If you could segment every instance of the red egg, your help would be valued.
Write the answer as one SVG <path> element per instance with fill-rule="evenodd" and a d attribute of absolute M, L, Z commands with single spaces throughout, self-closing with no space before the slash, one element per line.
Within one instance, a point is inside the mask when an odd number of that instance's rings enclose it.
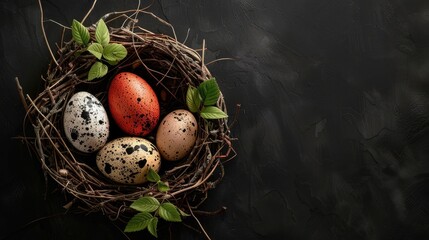
<path fill-rule="evenodd" d="M 151 86 L 142 78 L 130 72 L 122 72 L 115 76 L 112 81 L 108 91 L 108 100 L 110 112 L 112 117 L 118 126 L 127 134 L 135 136 L 144 136 L 148 134 L 156 127 L 160 114 L 160 108 L 157 96 Z"/>

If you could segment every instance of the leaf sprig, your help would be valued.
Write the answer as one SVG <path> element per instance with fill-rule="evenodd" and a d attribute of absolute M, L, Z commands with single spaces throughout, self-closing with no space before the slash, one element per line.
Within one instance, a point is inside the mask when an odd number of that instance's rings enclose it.
<path fill-rule="evenodd" d="M 150 196 L 144 196 L 134 201 L 129 207 L 139 212 L 129 220 L 126 226 L 124 232 L 134 232 L 143 230 L 147 229 L 152 236 L 157 237 L 157 225 L 160 218 L 166 221 L 175 222 L 181 222 L 183 217 L 190 216 L 178 208 L 173 204 L 169 202 L 159 202 L 159 200 L 154 197 Z M 162 182 L 159 175 L 153 170 L 150 168 L 146 179 L 151 182 L 157 183 L 157 187 L 160 192 L 166 192 L 169 190 L 168 183 Z"/>
<path fill-rule="evenodd" d="M 168 183 L 169 182 L 162 182 L 160 179 L 160 177 L 157 172 L 150 168 L 148 172 L 147 177 L 146 177 L 149 182 L 152 182 L 157 184 L 158 191 L 162 192 L 166 192 L 170 190 Z"/>
<path fill-rule="evenodd" d="M 228 116 L 227 114 L 215 105 L 220 97 L 220 90 L 215 78 L 210 79 L 200 83 L 198 87 L 189 86 L 187 91 L 186 100 L 187 105 L 190 111 L 194 113 L 198 112 L 202 118 L 207 119 L 216 119 L 227 118 Z"/>
<path fill-rule="evenodd" d="M 124 59 L 127 55 L 127 49 L 123 45 L 116 43 L 110 43 L 110 34 L 108 28 L 103 19 L 100 19 L 97 24 L 95 31 L 95 42 L 90 42 L 90 34 L 88 29 L 83 24 L 78 21 L 74 19 L 71 26 L 73 40 L 79 45 L 83 47 L 83 51 L 87 50 L 89 52 L 96 57 L 100 61 L 96 61 L 91 67 L 88 73 L 88 80 L 90 81 L 97 78 L 100 78 L 106 75 L 108 71 L 108 67 L 105 63 L 112 65 L 116 65 L 120 61 Z"/>

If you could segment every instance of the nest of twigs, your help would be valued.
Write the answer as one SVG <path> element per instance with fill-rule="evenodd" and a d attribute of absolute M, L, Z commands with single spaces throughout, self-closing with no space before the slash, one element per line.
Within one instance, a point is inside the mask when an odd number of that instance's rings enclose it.
<path fill-rule="evenodd" d="M 76 91 L 85 90 L 98 97 L 106 107 L 106 93 L 110 81 L 116 73 L 130 71 L 142 76 L 151 84 L 160 99 L 161 117 L 172 110 L 186 107 L 186 91 L 189 85 L 196 86 L 201 82 L 212 77 L 204 61 L 204 43 L 201 50 L 194 50 L 179 42 L 176 38 L 165 34 L 155 33 L 138 26 L 136 20 L 123 13 L 107 13 L 103 18 L 108 25 L 119 19 L 123 22 L 119 27 L 110 27 L 111 42 L 120 43 L 128 49 L 128 56 L 117 65 L 110 68 L 107 76 L 95 81 L 87 81 L 88 70 L 96 59 L 87 52 L 75 57 L 78 49 L 73 41 L 65 41 L 67 30 L 64 28 L 60 44 L 57 45 L 56 55 L 42 79 L 45 87 L 35 98 L 22 94 L 23 103 L 27 111 L 25 124 L 34 129 L 34 136 L 25 136 L 26 141 L 37 157 L 45 174 L 55 181 L 60 189 L 67 193 L 66 206 L 88 213 L 101 212 L 113 220 L 129 218 L 131 213 L 129 206 L 133 201 L 145 195 L 149 195 L 161 200 L 167 200 L 189 214 L 196 214 L 200 205 L 208 196 L 208 190 L 215 188 L 224 175 L 223 164 L 236 155 L 231 145 L 230 128 L 226 119 L 208 121 L 196 116 L 199 124 L 197 141 L 189 156 L 177 163 L 163 163 L 160 173 L 162 181 L 170 183 L 170 190 L 166 192 L 159 192 L 155 184 L 131 185 L 118 184 L 106 179 L 95 166 L 95 154 L 83 154 L 74 149 L 68 142 L 63 131 L 62 118 L 65 104 Z M 171 25 L 149 12 L 140 11 L 172 29 Z M 222 94 L 216 106 L 227 112 L 225 101 Z M 111 128 L 111 138 L 119 137 L 122 133 Z M 90 26 L 89 30 L 92 37 L 96 26 Z M 150 135 L 146 138 L 152 141 L 154 136 Z"/>

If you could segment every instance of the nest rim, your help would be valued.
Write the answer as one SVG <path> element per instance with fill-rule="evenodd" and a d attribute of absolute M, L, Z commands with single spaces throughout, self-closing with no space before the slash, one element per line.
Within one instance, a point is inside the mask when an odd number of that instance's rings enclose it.
<path fill-rule="evenodd" d="M 44 89 L 33 99 L 28 95 L 24 95 L 18 81 L 17 85 L 21 92 L 21 99 L 27 112 L 24 122 L 25 126 L 31 125 L 34 130 L 34 136 L 25 137 L 26 143 L 40 161 L 43 172 L 56 182 L 59 188 L 68 193 L 66 210 L 76 205 L 79 212 L 88 213 L 101 212 L 112 220 L 127 220 L 132 212 L 128 205 L 142 196 L 152 196 L 160 200 L 172 202 L 183 211 L 193 214 L 208 197 L 208 190 L 215 188 L 224 176 L 224 163 L 234 158 L 236 154 L 232 146 L 231 128 L 232 124 L 228 125 L 228 119 L 220 119 L 213 121 L 207 121 L 196 115 L 199 127 L 197 141 L 191 153 L 177 165 L 165 170 L 160 179 L 170 183 L 170 191 L 165 193 L 157 190 L 154 183 L 146 183 L 142 185 L 124 185 L 107 180 L 99 171 L 89 164 L 78 160 L 86 155 L 90 157 L 95 154 L 84 154 L 72 148 L 65 138 L 61 124 L 64 106 L 77 89 L 82 88 L 104 86 L 104 90 L 94 94 L 105 105 L 106 83 L 102 83 L 103 79 L 89 82 L 84 79 L 84 74 L 95 60 L 86 55 L 80 56 L 83 62 L 79 62 L 73 56 L 77 49 L 74 41 L 65 41 L 63 32 L 57 55 L 48 67 L 47 73 L 42 79 L 45 83 Z M 154 33 L 136 25 L 136 19 L 124 14 L 108 13 L 102 17 L 108 24 L 113 19 L 125 18 L 121 27 L 116 28 L 110 27 L 111 42 L 120 42 L 127 48 L 129 55 L 125 60 L 109 70 L 110 81 L 114 75 L 124 69 L 129 69 L 139 63 L 153 77 L 161 89 L 165 88 L 172 98 L 179 96 L 182 102 L 186 102 L 185 87 L 194 86 L 212 77 L 204 61 L 205 41 L 200 53 L 177 40 L 172 26 L 152 13 L 141 10 L 135 11 L 146 14 L 172 29 L 174 37 L 161 33 Z M 155 69 L 148 63 L 153 60 L 142 59 L 141 51 L 148 49 L 158 53 L 158 57 L 168 55 L 169 59 L 158 59 L 158 63 L 165 64 L 164 69 Z M 172 88 L 165 86 L 166 79 L 177 81 L 177 73 L 181 73 L 181 81 Z M 216 106 L 227 113 L 227 108 L 222 92 Z M 95 31 L 95 25 L 88 28 L 92 36 Z M 110 136 L 108 142 L 113 140 Z"/>

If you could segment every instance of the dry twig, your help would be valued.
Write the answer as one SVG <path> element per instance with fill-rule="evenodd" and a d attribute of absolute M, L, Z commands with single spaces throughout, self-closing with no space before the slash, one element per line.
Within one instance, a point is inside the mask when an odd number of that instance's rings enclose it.
<path fill-rule="evenodd" d="M 109 82 L 116 73 L 123 71 L 134 71 L 146 77 L 158 93 L 166 93 L 168 98 L 161 100 L 162 115 L 176 108 L 185 107 L 187 86 L 195 86 L 212 77 L 199 52 L 186 46 L 177 40 L 172 26 L 152 13 L 139 9 L 134 11 L 127 11 L 106 14 L 103 18 L 109 23 L 122 19 L 122 27 L 111 29 L 111 42 L 120 43 L 126 47 L 129 54 L 119 65 L 110 68 L 109 73 L 100 81 L 90 82 L 86 81 L 88 71 L 95 59 L 88 53 L 77 54 L 80 48 L 72 41 L 64 41 L 64 32 L 70 29 L 62 29 L 62 42 L 58 45 L 57 56 L 55 58 L 46 40 L 54 64 L 50 64 L 43 79 L 45 84 L 44 89 L 34 99 L 29 97 L 25 99 L 18 79 L 16 83 L 26 111 L 25 123 L 34 127 L 34 136 L 23 136 L 41 163 L 43 171 L 57 183 L 59 187 L 75 198 L 68 201 L 67 207 L 70 208 L 72 204 L 85 213 L 100 211 L 113 220 L 129 218 L 132 213 L 128 207 L 131 202 L 145 195 L 150 195 L 162 200 L 167 199 L 183 210 L 190 209 L 193 216 L 192 209 L 196 209 L 208 196 L 208 190 L 214 188 L 224 175 L 223 164 L 234 151 L 231 143 L 230 132 L 226 118 L 209 122 L 201 118 L 198 119 L 199 127 L 197 143 L 191 153 L 179 164 L 163 171 L 162 180 L 170 183 L 170 189 L 168 193 L 159 192 L 155 185 L 149 183 L 141 186 L 120 185 L 107 180 L 87 161 L 80 161 L 84 158 L 95 158 L 94 155 L 82 154 L 69 148 L 61 128 L 62 113 L 66 103 L 73 93 L 81 89 L 91 92 L 105 101 L 106 90 Z M 171 28 L 174 37 L 159 33 L 154 33 L 137 25 L 130 13 L 135 16 L 139 13 L 144 14 Z M 226 105 L 222 94 L 217 106 L 226 112 Z M 89 29 L 92 36 L 96 30 L 92 25 Z M 205 41 L 203 43 L 202 57 L 204 55 Z"/>

